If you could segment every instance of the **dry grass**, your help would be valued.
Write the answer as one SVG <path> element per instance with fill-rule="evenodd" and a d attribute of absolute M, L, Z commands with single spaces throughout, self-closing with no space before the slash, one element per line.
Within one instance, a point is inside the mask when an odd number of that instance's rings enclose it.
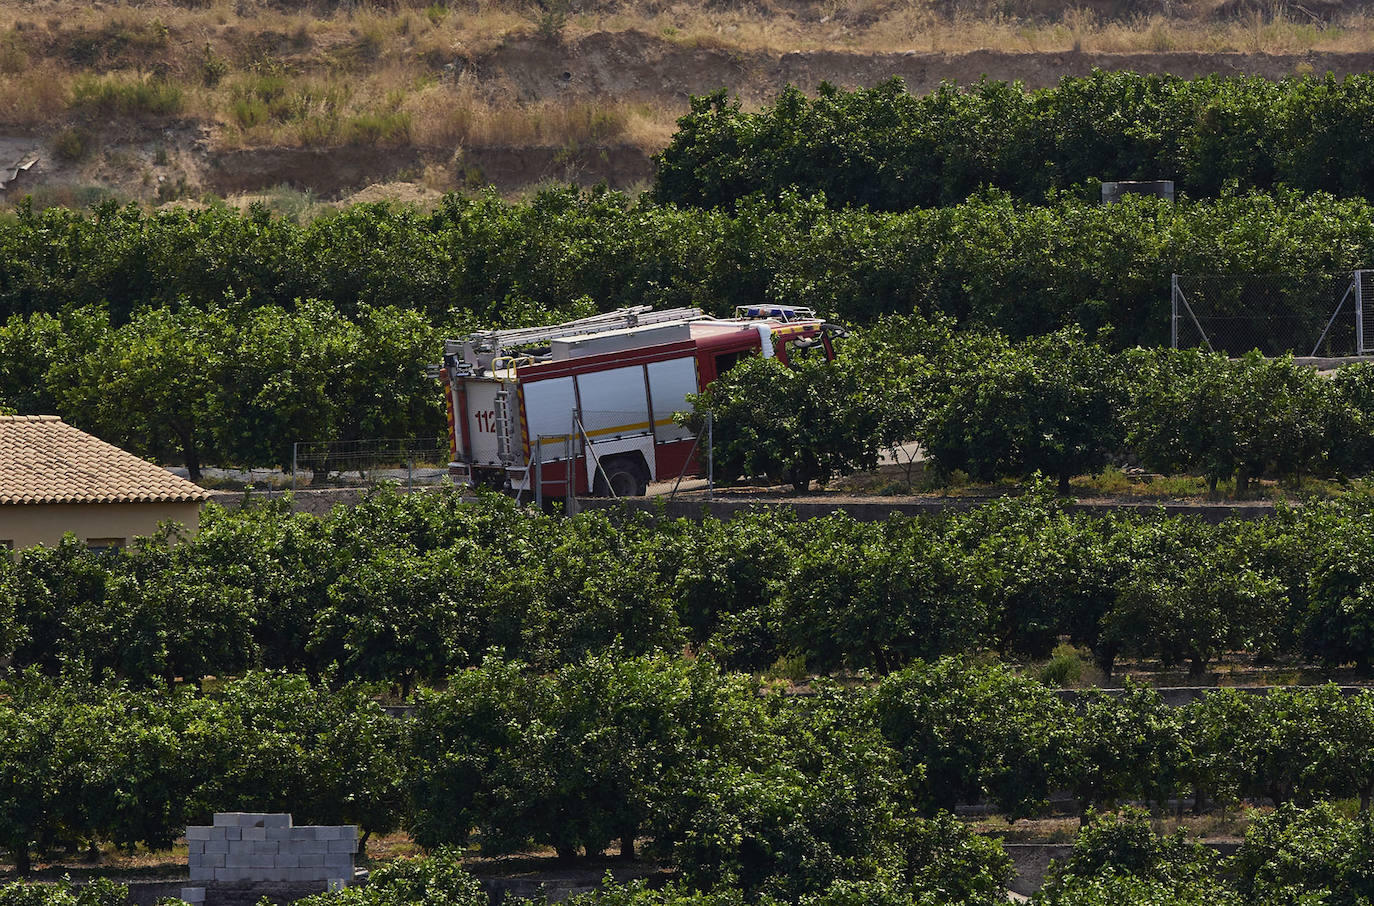
<path fill-rule="evenodd" d="M 475 79 L 466 73 L 450 81 L 428 84 L 408 95 L 403 109 L 412 115 L 415 140 L 422 145 L 438 147 L 563 147 L 625 142 L 648 149 L 662 147 L 674 131 L 676 114 L 651 105 L 620 102 L 583 101 L 522 103 L 505 92 L 478 89 Z"/>
<path fill-rule="evenodd" d="M 0 121 L 26 128 L 36 128 L 50 123 L 66 109 L 70 93 L 71 73 L 53 62 L 45 61 L 19 72 L 0 75 Z"/>

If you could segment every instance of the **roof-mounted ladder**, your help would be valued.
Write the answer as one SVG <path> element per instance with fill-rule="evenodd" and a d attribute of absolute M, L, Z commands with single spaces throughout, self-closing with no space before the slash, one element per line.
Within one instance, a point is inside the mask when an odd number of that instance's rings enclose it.
<path fill-rule="evenodd" d="M 705 317 L 700 308 L 688 307 L 656 311 L 650 306 L 642 305 L 623 308 L 610 312 L 551 326 L 477 332 L 462 340 L 448 340 L 445 344 L 445 355 L 482 352 L 500 356 L 505 350 L 556 339 L 674 321 L 696 320 Z"/>

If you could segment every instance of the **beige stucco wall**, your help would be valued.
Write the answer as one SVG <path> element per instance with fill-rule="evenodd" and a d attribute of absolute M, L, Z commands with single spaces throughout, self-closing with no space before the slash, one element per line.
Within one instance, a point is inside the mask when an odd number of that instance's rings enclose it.
<path fill-rule="evenodd" d="M 184 503 L 36 504 L 16 504 L 0 505 L 0 548 L 8 540 L 16 550 L 38 545 L 55 546 L 66 532 L 71 532 L 82 540 L 116 538 L 128 539 L 153 534 L 161 522 L 169 520 L 183 525 L 188 534 L 193 534 L 198 526 L 200 504 L 196 502 Z"/>

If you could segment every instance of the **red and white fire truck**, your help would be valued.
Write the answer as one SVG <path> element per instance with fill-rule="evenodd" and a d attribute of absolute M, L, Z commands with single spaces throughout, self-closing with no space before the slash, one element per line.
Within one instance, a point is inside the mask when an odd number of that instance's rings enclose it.
<path fill-rule="evenodd" d="M 765 307 L 739 309 L 735 318 L 717 319 L 691 308 L 657 311 L 639 306 L 549 327 L 482 332 L 447 342 L 439 375 L 446 388 L 452 459 L 449 470 L 456 483 L 484 483 L 534 496 L 564 496 L 569 492 L 621 496 L 644 495 L 649 482 L 674 479 L 693 466 L 694 435 L 674 420 L 674 413 L 691 409 L 686 396 L 700 391 L 745 356 L 761 355 L 787 361 L 805 353 L 833 358 L 832 336 L 843 332 L 804 309 Z"/>

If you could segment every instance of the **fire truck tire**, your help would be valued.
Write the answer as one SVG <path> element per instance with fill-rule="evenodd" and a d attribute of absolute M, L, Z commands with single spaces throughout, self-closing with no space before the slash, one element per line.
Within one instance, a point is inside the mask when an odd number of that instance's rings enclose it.
<path fill-rule="evenodd" d="M 637 460 L 626 457 L 617 457 L 604 460 L 601 467 L 606 476 L 597 475 L 593 490 L 596 496 L 611 496 L 611 491 L 617 497 L 645 496 L 647 489 L 647 482 L 642 465 Z"/>

